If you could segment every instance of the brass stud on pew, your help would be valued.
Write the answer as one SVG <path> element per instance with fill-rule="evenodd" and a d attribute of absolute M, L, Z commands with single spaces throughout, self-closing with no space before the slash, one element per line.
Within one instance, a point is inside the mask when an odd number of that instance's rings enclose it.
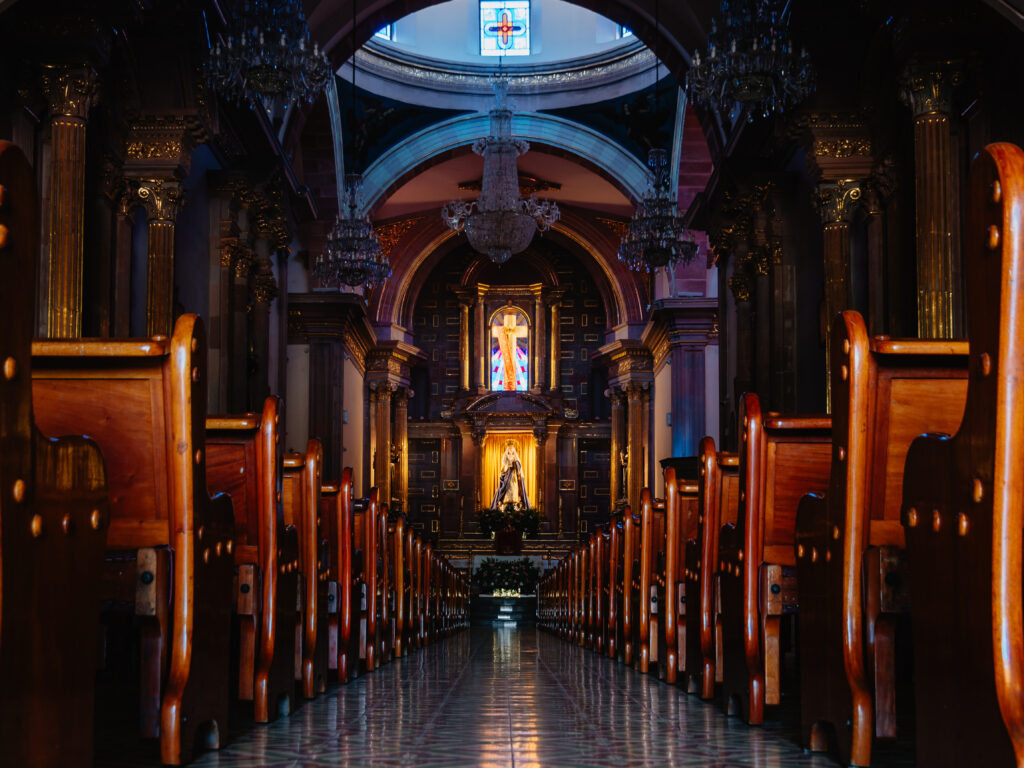
<path fill-rule="evenodd" d="M 90 515 L 90 524 L 93 530 L 99 530 L 103 523 L 103 515 L 99 509 L 93 509 Z"/>
<path fill-rule="evenodd" d="M 226 543 L 226 551 L 228 555 L 233 555 L 233 539 L 228 539 Z"/>
<path fill-rule="evenodd" d="M 5 197 L 6 189 L 4 185 L 0 184 L 0 208 L 4 207 L 3 206 L 5 201 Z"/>
<path fill-rule="evenodd" d="M 39 538 L 43 532 L 43 517 L 39 514 L 34 514 L 30 521 L 30 531 L 33 538 Z"/>
<path fill-rule="evenodd" d="M 218 541 L 215 545 L 214 549 L 217 557 L 220 557 L 222 553 L 222 542 Z"/>
<path fill-rule="evenodd" d="M 65 514 L 62 519 L 61 526 L 62 530 L 65 535 L 72 535 L 74 527 L 73 521 L 70 514 Z"/>
<path fill-rule="evenodd" d="M 826 562 L 830 562 L 832 558 L 831 550 L 827 548 L 825 555 Z"/>
<path fill-rule="evenodd" d="M 190 345 L 192 353 L 193 352 L 197 352 L 198 342 L 197 338 L 193 337 L 191 340 L 191 345 Z"/>
<path fill-rule="evenodd" d="M 846 457 L 846 451 L 844 447 L 840 446 L 838 447 L 837 456 L 839 461 L 844 461 Z"/>
<path fill-rule="evenodd" d="M 1002 197 L 1001 182 L 997 179 L 992 182 L 992 203 L 1000 203 Z"/>
<path fill-rule="evenodd" d="M 202 449 L 197 449 L 195 453 L 195 463 L 199 465 L 202 461 Z"/>
<path fill-rule="evenodd" d="M 812 563 L 817 562 L 818 558 L 818 552 L 816 548 L 817 547 L 812 547 L 811 552 L 811 559 Z"/>
<path fill-rule="evenodd" d="M 959 536 L 966 536 L 969 530 L 969 519 L 966 513 L 960 512 L 957 518 L 957 531 Z"/>
<path fill-rule="evenodd" d="M 208 547 L 204 549 L 202 556 L 204 563 L 209 563 L 210 555 L 210 548 Z"/>
<path fill-rule="evenodd" d="M 12 489 L 12 496 L 14 501 L 20 503 L 24 498 L 26 487 L 24 480 L 19 478 L 14 483 Z"/>
<path fill-rule="evenodd" d="M 192 368 L 191 376 L 192 382 L 198 382 L 199 378 L 199 370 L 198 366 Z"/>
<path fill-rule="evenodd" d="M 915 507 L 910 507 L 907 511 L 906 515 L 907 523 L 907 527 L 916 527 L 918 520 L 918 513 Z"/>
<path fill-rule="evenodd" d="M 849 354 L 850 350 L 850 344 L 849 339 L 844 339 L 843 344 L 843 353 L 845 354 Z"/>
<path fill-rule="evenodd" d="M 995 250 L 999 247 L 1000 239 L 1000 232 L 998 226 L 994 225 L 990 225 L 987 230 L 988 236 L 987 246 L 989 250 Z"/>
<path fill-rule="evenodd" d="M 744 558 L 743 550 L 739 550 L 737 556 L 738 562 L 742 562 Z"/>
<path fill-rule="evenodd" d="M 847 365 L 842 365 L 840 371 L 842 380 L 845 381 L 849 378 L 849 369 Z"/>
<path fill-rule="evenodd" d="M 834 540 L 838 540 L 840 537 L 840 531 L 839 527 L 837 525 L 833 526 L 832 536 Z"/>
<path fill-rule="evenodd" d="M 980 478 L 975 477 L 973 481 L 972 488 L 972 498 L 975 503 L 979 503 L 983 500 L 984 494 L 983 484 Z"/>
<path fill-rule="evenodd" d="M 991 356 L 987 353 L 981 353 L 979 356 L 979 365 L 982 376 L 985 377 L 990 376 L 992 367 Z"/>
<path fill-rule="evenodd" d="M 17 364 L 15 359 L 9 356 L 4 360 L 3 367 L 3 374 L 5 379 L 9 381 L 15 377 L 17 370 Z"/>
<path fill-rule="evenodd" d="M 197 531 L 197 536 L 198 540 L 203 541 L 205 534 L 205 526 L 200 525 Z"/>
<path fill-rule="evenodd" d="M 0 249 L 5 248 L 7 243 L 8 229 L 5 225 L 0 224 Z"/>
<path fill-rule="evenodd" d="M 940 511 L 938 509 L 934 509 L 932 517 L 932 527 L 935 532 L 939 532 L 941 528 L 942 523 L 942 519 Z"/>
<path fill-rule="evenodd" d="M 797 557 L 799 558 L 803 558 L 805 553 L 805 549 L 803 544 L 799 544 L 797 547 Z"/>

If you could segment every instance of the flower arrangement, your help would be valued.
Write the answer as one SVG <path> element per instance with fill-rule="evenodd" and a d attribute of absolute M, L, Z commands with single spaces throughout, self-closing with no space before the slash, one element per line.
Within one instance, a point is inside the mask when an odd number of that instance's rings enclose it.
<path fill-rule="evenodd" d="M 506 530 L 515 530 L 531 538 L 537 535 L 540 529 L 540 513 L 535 509 L 531 508 L 519 507 L 513 502 L 507 502 L 495 510 L 487 508 L 479 510 L 477 516 L 481 531 L 484 535 L 488 535 Z"/>
<path fill-rule="evenodd" d="M 528 557 L 517 560 L 498 560 L 494 558 L 487 558 L 483 560 L 478 568 L 473 574 L 473 581 L 479 585 L 481 594 L 498 594 L 499 592 L 525 594 L 533 594 L 540 577 L 540 570 Z"/>

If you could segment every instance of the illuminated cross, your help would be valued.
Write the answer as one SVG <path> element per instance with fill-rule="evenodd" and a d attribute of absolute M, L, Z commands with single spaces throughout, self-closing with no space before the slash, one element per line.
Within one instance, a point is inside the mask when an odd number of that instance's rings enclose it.
<path fill-rule="evenodd" d="M 488 34 L 498 38 L 498 46 L 503 49 L 508 49 L 511 45 L 512 38 L 521 35 L 526 31 L 523 25 L 514 24 L 511 15 L 507 9 L 502 9 L 497 24 L 486 27 L 485 30 Z"/>
<path fill-rule="evenodd" d="M 503 376 L 502 378 L 504 390 L 511 391 L 516 390 L 516 362 L 515 349 L 520 338 L 528 339 L 529 329 L 525 324 L 518 325 L 516 313 L 505 312 L 500 319 L 496 317 L 492 329 L 492 336 L 497 338 L 502 357 Z"/>

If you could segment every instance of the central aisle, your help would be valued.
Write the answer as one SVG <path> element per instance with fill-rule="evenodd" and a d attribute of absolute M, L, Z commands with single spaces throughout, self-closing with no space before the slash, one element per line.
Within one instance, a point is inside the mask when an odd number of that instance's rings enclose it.
<path fill-rule="evenodd" d="M 218 754 L 208 754 L 193 763 L 198 768 L 224 767 L 381 766 L 673 766 L 789 768 L 793 766 L 836 766 L 823 756 L 804 755 L 795 742 L 796 733 L 780 733 L 775 727 L 750 728 L 680 690 L 530 628 L 476 628 L 418 651 L 344 687 L 339 687 L 272 725 L 247 729 Z"/>

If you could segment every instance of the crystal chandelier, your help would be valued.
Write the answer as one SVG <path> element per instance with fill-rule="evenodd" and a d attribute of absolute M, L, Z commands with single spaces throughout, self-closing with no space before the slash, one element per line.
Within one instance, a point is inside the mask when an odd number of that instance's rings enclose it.
<path fill-rule="evenodd" d="M 343 284 L 352 287 L 382 282 L 390 276 L 391 268 L 387 258 L 382 252 L 370 218 L 359 213 L 360 207 L 359 192 L 362 186 L 362 175 L 353 173 L 345 175 L 343 211 L 339 212 L 322 253 L 316 258 L 313 268 L 314 275 L 324 284 L 333 285 Z"/>
<path fill-rule="evenodd" d="M 808 97 L 815 89 L 814 68 L 805 49 L 797 54 L 789 37 L 788 22 L 784 17 L 781 0 L 723 0 L 721 10 L 725 29 L 719 29 L 713 19 L 706 56 L 695 54 L 686 78 L 686 86 L 692 102 L 719 111 L 727 110 L 737 102 L 749 107 L 748 120 L 752 121 L 758 115 L 765 117 L 774 112 L 781 113 Z"/>
<path fill-rule="evenodd" d="M 537 230 L 546 231 L 560 217 L 557 204 L 549 200 L 540 201 L 533 195 L 524 200 L 520 196 L 516 159 L 530 149 L 527 141 L 511 138 L 512 109 L 507 104 L 508 78 L 500 75 L 492 79 L 496 100 L 495 106 L 490 112 L 490 135 L 479 139 L 473 144 L 473 151 L 484 158 L 481 192 L 476 201 L 453 200 L 441 208 L 442 218 L 449 227 L 457 232 L 465 232 L 472 247 L 498 264 L 506 262 L 513 255 L 526 249 Z"/>
<path fill-rule="evenodd" d="M 697 255 L 698 245 L 681 223 L 678 210 L 677 197 L 672 187 L 668 153 L 663 149 L 651 149 L 648 156 L 648 164 L 652 173 L 651 185 L 639 203 L 619 246 L 618 258 L 634 271 L 650 270 L 673 265 L 678 262 L 687 263 Z"/>
<path fill-rule="evenodd" d="M 327 57 L 314 42 L 310 48 L 309 31 L 300 0 L 239 0 L 230 21 L 227 38 L 213 45 L 206 67 L 207 76 L 212 85 L 223 97 L 240 104 L 246 101 L 261 104 L 269 116 L 273 117 L 294 104 L 302 102 L 311 103 L 323 89 L 331 72 Z"/>

